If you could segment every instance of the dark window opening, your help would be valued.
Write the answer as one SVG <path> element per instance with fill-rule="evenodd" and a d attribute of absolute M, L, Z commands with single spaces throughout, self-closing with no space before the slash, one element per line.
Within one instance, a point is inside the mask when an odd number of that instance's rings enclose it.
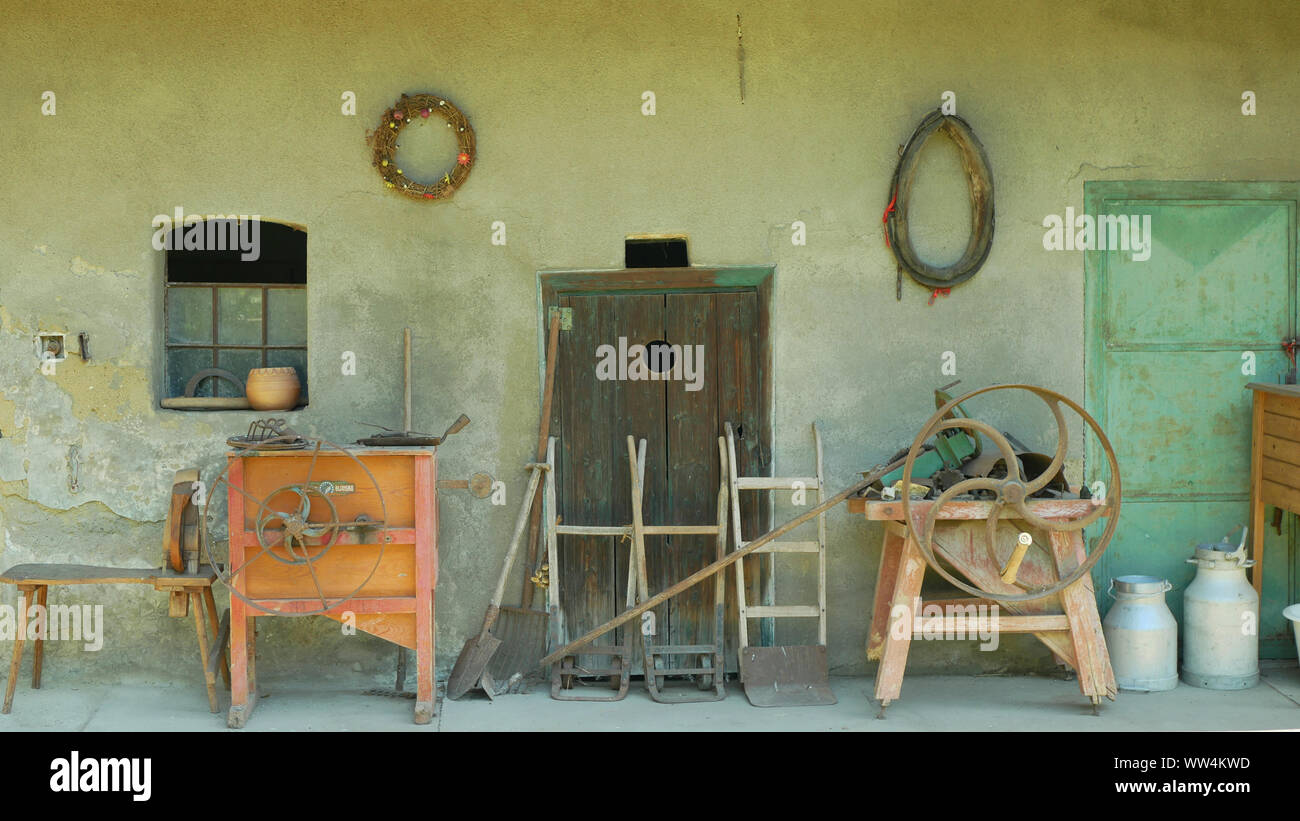
<path fill-rule="evenodd" d="M 201 371 L 214 368 L 229 372 L 244 383 L 251 369 L 267 367 L 295 367 L 302 387 L 299 405 L 307 404 L 306 231 L 269 221 L 215 219 L 176 228 L 167 238 L 164 311 L 165 339 L 165 397 L 183 397 L 188 382 Z M 196 386 L 196 397 L 240 397 L 238 388 L 224 379 L 205 379 Z"/>
<path fill-rule="evenodd" d="M 686 238 L 650 239 L 625 239 L 625 268 L 656 268 L 689 267 L 687 243 Z"/>

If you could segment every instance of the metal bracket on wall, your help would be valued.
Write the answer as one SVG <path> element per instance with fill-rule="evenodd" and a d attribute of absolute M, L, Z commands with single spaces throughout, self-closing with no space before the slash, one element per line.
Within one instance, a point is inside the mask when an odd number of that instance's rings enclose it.
<path fill-rule="evenodd" d="M 67 483 L 70 492 L 79 492 L 80 488 L 79 481 L 80 448 L 76 443 L 69 446 L 66 459 L 68 467 L 68 476 Z"/>
<path fill-rule="evenodd" d="M 548 312 L 548 325 L 550 318 L 558 313 L 561 319 L 560 330 L 572 330 L 573 324 L 573 310 L 570 306 L 562 308 L 551 306 Z"/>

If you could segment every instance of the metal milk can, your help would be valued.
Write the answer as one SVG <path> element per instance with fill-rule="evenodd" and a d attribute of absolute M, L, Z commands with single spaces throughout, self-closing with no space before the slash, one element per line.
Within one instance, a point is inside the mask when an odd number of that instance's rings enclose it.
<path fill-rule="evenodd" d="M 1246 533 L 1243 529 L 1242 541 L 1235 551 L 1227 540 L 1218 544 L 1201 544 L 1196 548 L 1194 557 L 1187 560 L 1197 566 L 1196 576 L 1184 592 L 1183 655 L 1182 680 L 1191 685 L 1208 689 L 1231 690 L 1254 687 L 1259 681 L 1258 652 L 1259 597 L 1247 579 L 1245 569 L 1256 563 L 1245 555 Z"/>
<path fill-rule="evenodd" d="M 1103 630 L 1117 684 L 1121 689 L 1144 692 L 1173 690 L 1178 684 L 1177 650 L 1177 623 L 1165 600 L 1165 594 L 1173 588 L 1169 581 L 1152 576 L 1130 575 L 1113 579 L 1111 595 L 1115 600 L 1103 623 Z"/>

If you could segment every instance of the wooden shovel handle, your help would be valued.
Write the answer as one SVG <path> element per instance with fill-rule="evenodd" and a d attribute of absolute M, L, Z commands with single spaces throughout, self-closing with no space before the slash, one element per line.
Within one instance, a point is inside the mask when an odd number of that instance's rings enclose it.
<path fill-rule="evenodd" d="M 560 324 L 560 315 L 558 311 L 550 318 L 546 364 L 544 396 L 539 427 L 537 454 L 537 461 L 541 462 L 545 460 L 552 411 L 557 349 Z M 538 499 L 532 506 L 529 534 L 527 566 L 537 572 L 538 550 L 542 505 Z M 531 609 L 535 586 L 525 578 L 521 600 L 522 609 Z M 540 487 L 536 493 L 540 494 Z"/>
<path fill-rule="evenodd" d="M 530 465 L 531 474 L 527 491 L 517 519 L 503 567 L 486 613 L 481 635 L 485 637 L 496 621 L 506 582 L 518 552 L 523 531 L 531 510 L 533 501 L 544 466 L 535 463 Z"/>

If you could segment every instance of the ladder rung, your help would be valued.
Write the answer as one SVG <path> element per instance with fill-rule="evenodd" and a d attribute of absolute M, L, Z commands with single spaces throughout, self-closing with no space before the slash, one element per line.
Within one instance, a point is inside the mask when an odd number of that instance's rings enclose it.
<path fill-rule="evenodd" d="M 654 673 L 657 676 L 706 675 L 711 675 L 716 672 L 715 668 L 709 667 L 700 667 L 696 668 L 686 667 L 680 668 L 655 668 Z"/>
<path fill-rule="evenodd" d="M 682 525 L 646 525 L 641 528 L 644 535 L 716 535 L 721 531 L 725 532 L 725 525 L 688 526 Z"/>
<path fill-rule="evenodd" d="M 752 551 L 756 554 L 767 553 L 818 553 L 821 549 L 820 543 L 815 541 L 774 541 Z"/>
<path fill-rule="evenodd" d="M 713 644 L 701 644 L 697 645 L 650 645 L 649 652 L 654 655 L 677 654 L 713 654 L 718 652 L 718 647 Z"/>
<path fill-rule="evenodd" d="M 632 528 L 628 526 L 621 527 L 617 526 L 592 526 L 570 525 L 556 525 L 556 535 L 614 536 L 630 535 Z"/>
<path fill-rule="evenodd" d="M 734 480 L 737 490 L 792 490 L 795 482 L 802 483 L 804 489 L 816 489 L 820 486 L 816 477 L 738 477 Z"/>
<path fill-rule="evenodd" d="M 619 657 L 630 658 L 630 649 L 626 646 L 594 645 L 594 646 L 589 645 L 575 651 L 574 656 L 583 655 L 589 655 Z"/>
<path fill-rule="evenodd" d="M 780 606 L 751 606 L 744 608 L 746 618 L 787 617 L 819 617 L 821 613 L 820 608 L 814 605 L 782 605 Z"/>

